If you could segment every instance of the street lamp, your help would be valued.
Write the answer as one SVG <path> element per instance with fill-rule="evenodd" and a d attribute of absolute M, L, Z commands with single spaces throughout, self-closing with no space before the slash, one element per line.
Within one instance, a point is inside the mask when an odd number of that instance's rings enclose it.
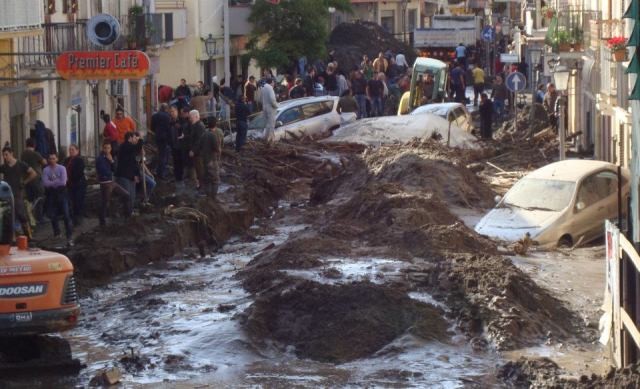
<path fill-rule="evenodd" d="M 334 15 L 336 11 L 336 8 L 332 6 L 330 6 L 329 8 L 328 6 L 328 11 L 330 14 L 330 22 L 329 27 L 330 25 L 330 31 L 332 31 L 334 26 Z"/>
<path fill-rule="evenodd" d="M 566 157 L 565 152 L 565 139 L 566 135 L 565 122 L 565 109 L 567 102 L 564 96 L 564 92 L 568 89 L 570 74 L 570 70 L 565 66 L 556 66 L 553 73 L 553 77 L 556 88 L 560 94 L 557 103 L 559 110 L 558 124 L 559 142 L 559 159 L 563 161 Z"/>
<path fill-rule="evenodd" d="M 209 73 L 209 77 L 207 77 L 207 84 L 210 88 L 211 84 L 211 74 L 213 74 L 213 61 L 212 57 L 217 54 L 217 43 L 214 37 L 210 33 L 205 41 L 205 51 L 209 58 L 208 63 Z"/>
<path fill-rule="evenodd" d="M 409 0 L 402 0 L 401 5 L 402 11 L 402 15 L 403 35 L 403 42 L 406 43 L 406 18 L 407 8 Z"/>

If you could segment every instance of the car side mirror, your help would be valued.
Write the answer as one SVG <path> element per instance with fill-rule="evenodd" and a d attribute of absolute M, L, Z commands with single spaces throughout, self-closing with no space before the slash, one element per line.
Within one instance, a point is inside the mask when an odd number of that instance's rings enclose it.
<path fill-rule="evenodd" d="M 494 198 L 495 203 L 498 204 L 502 199 L 503 198 L 499 195 L 496 195 Z"/>
<path fill-rule="evenodd" d="M 576 209 L 579 211 L 583 210 L 586 206 L 584 202 L 581 201 L 576 204 Z"/>
<path fill-rule="evenodd" d="M 275 127 L 279 127 L 283 126 L 283 122 L 282 121 L 278 121 L 275 123 Z"/>

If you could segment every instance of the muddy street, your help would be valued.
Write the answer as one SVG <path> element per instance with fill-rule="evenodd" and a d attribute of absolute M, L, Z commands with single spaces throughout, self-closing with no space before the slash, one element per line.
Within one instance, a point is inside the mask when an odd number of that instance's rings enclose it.
<path fill-rule="evenodd" d="M 169 194 L 157 200 L 161 216 L 150 214 L 133 223 L 146 237 L 143 244 L 154 250 L 135 251 L 140 238 L 128 230 L 130 242 L 113 228 L 113 236 L 92 251 L 109 255 L 94 258 L 88 256 L 96 231 L 85 232 L 69 255 L 76 260 L 83 289 L 79 327 L 63 334 L 73 353 L 86 367 L 76 376 L 37 378 L 16 377 L 7 382 L 7 387 L 46 386 L 52 379 L 62 387 L 85 386 L 106 370 L 116 369 L 119 381 L 129 387 L 312 386 L 453 387 L 502 387 L 511 382 L 498 374 L 502 366 L 520 358 L 549 357 L 559 365 L 557 372 L 571 376 L 606 372 L 607 362 L 603 347 L 597 343 L 597 325 L 603 285 L 602 247 L 598 245 L 572 251 L 533 251 L 525 256 L 515 256 L 510 248 L 479 235 L 471 229 L 498 193 L 488 180 L 467 167 L 486 158 L 482 153 L 449 150 L 433 141 L 415 141 L 403 148 L 310 144 L 283 144 L 269 150 L 257 145 L 250 156 L 225 155 L 224 189 L 219 205 L 187 198 L 177 207 L 199 209 L 205 220 L 165 212 L 176 199 Z M 133 246 L 115 250 L 110 244 L 121 240 Z M 202 244 L 203 236 L 214 237 Z"/>

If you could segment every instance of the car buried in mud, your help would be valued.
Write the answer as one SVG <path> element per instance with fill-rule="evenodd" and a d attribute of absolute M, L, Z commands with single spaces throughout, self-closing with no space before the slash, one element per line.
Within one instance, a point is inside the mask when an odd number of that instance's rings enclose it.
<path fill-rule="evenodd" d="M 283 101 L 278 104 L 276 116 L 275 140 L 294 140 L 304 137 L 323 138 L 328 136 L 343 123 L 356 121 L 356 113 L 347 113 L 341 114 L 337 112 L 338 97 L 330 96 L 321 96 L 317 97 L 307 97 Z M 262 112 L 251 119 L 248 125 L 248 137 L 253 138 L 262 138 L 265 125 L 265 118 Z"/>
<path fill-rule="evenodd" d="M 604 221 L 618 217 L 618 183 L 617 166 L 603 161 L 583 160 L 566 160 L 547 165 L 529 174 L 517 182 L 498 202 L 495 208 L 485 215 L 475 227 L 475 231 L 483 235 L 507 241 L 516 241 L 528 236 L 541 247 L 550 248 L 557 246 L 572 246 L 587 243 L 601 236 L 604 232 Z M 629 173 L 627 169 L 621 169 L 622 198 L 624 202 L 629 192 Z"/>

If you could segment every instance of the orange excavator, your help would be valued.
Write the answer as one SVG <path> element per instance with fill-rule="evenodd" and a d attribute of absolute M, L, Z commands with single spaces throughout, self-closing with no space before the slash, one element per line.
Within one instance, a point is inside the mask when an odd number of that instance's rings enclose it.
<path fill-rule="evenodd" d="M 14 198 L 10 187 L 5 181 L 0 181 L 0 336 L 33 335 L 64 331 L 74 327 L 77 323 L 80 310 L 71 260 L 64 255 L 54 252 L 28 248 L 26 237 L 20 236 L 16 239 L 17 245 L 13 247 L 14 237 Z"/>

